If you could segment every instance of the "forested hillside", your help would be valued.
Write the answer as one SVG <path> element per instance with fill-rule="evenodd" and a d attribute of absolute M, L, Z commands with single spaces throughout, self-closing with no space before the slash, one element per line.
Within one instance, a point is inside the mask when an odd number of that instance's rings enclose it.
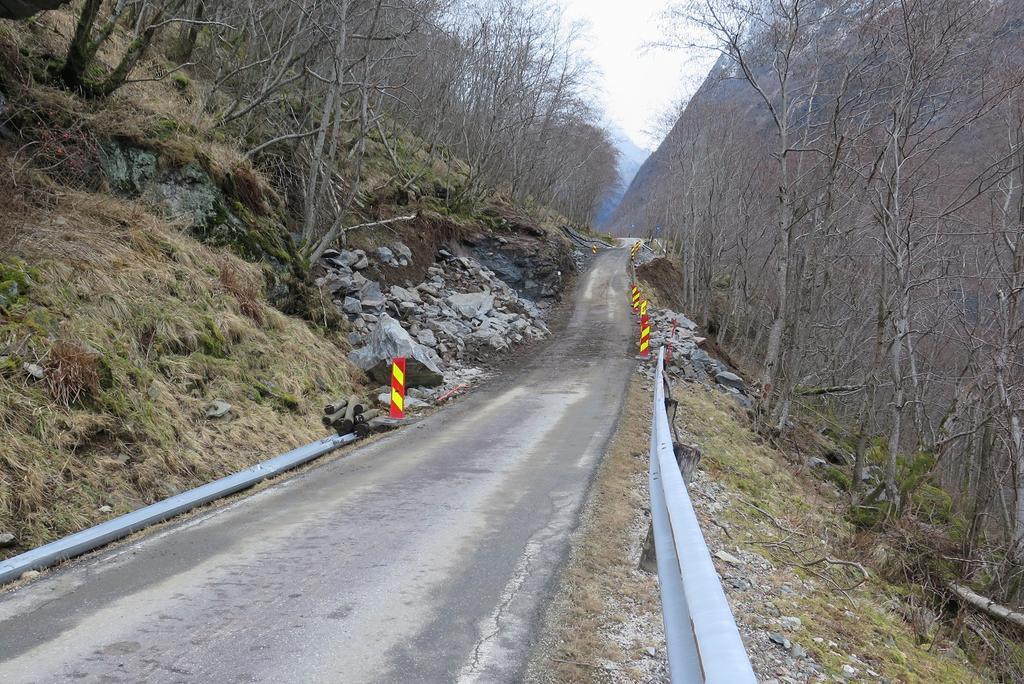
<path fill-rule="evenodd" d="M 585 96 L 591 78 L 552 3 L 348 0 L 244 2 L 85 0 L 78 2 L 5 3 L 0 10 L 0 84 L 0 424 L 0 545 L 7 556 L 324 436 L 320 412 L 327 401 L 377 387 L 349 358 L 384 326 L 444 371 L 463 371 L 462 363 L 547 334 L 538 304 L 558 295 L 574 269 L 562 226 L 586 227 L 615 178 L 616 151 Z M 454 308 L 447 298 L 474 293 L 476 305 Z"/>
<path fill-rule="evenodd" d="M 615 225 L 636 224 L 641 235 L 657 224 L 683 266 L 683 301 L 737 362 L 760 382 L 755 421 L 762 435 L 799 453 L 802 430 L 811 425 L 836 441 L 835 466 L 823 471 L 850 495 L 845 516 L 876 535 L 874 564 L 889 578 L 912 583 L 939 615 L 957 606 L 990 611 L 988 599 L 1015 609 L 1024 603 L 1024 74 L 1024 13 L 1020 3 L 983 0 L 899 2 L 709 0 L 677 4 L 669 13 L 673 42 L 689 45 L 694 35 L 707 36 L 720 57 L 704 84 L 685 107 L 671 132 L 638 174 L 618 210 Z M 961 638 L 1006 667 L 1011 680 L 1020 676 L 1019 615 L 1002 623 L 1003 637 L 979 641 L 980 628 L 951 623 Z"/>

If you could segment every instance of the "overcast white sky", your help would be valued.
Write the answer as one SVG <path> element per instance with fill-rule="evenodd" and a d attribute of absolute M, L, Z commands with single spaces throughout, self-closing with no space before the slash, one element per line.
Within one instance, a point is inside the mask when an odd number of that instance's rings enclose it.
<path fill-rule="evenodd" d="M 653 150 L 661 140 L 651 135 L 654 125 L 662 113 L 682 96 L 689 96 L 699 85 L 715 58 L 709 54 L 644 47 L 663 38 L 661 12 L 670 4 L 669 0 L 559 0 L 566 11 L 567 20 L 584 20 L 588 25 L 583 45 L 588 55 L 601 72 L 601 95 L 607 116 L 616 123 L 640 146 Z"/>

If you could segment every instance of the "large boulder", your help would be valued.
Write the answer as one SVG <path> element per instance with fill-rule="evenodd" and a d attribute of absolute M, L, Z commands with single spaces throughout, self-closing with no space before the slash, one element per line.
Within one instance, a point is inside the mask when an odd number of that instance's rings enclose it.
<path fill-rule="evenodd" d="M 381 314 L 378 321 L 368 336 L 365 346 L 350 353 L 349 358 L 355 365 L 367 372 L 374 381 L 384 384 L 390 384 L 392 358 L 397 357 L 406 357 L 406 386 L 437 386 L 443 383 L 443 363 L 434 351 L 425 346 L 414 341 L 398 321 L 385 314 Z"/>
<path fill-rule="evenodd" d="M 745 382 L 737 375 L 728 371 L 723 371 L 716 374 L 715 379 L 718 384 L 735 389 L 741 392 L 745 392 Z"/>
<path fill-rule="evenodd" d="M 693 331 L 697 329 L 697 324 L 685 316 L 680 314 L 678 317 L 678 326 L 685 329 L 689 331 Z"/>
<path fill-rule="evenodd" d="M 415 289 L 410 290 L 397 285 L 393 285 L 390 290 L 391 297 L 398 302 L 405 302 L 420 303 L 422 300 L 419 294 Z"/>
<path fill-rule="evenodd" d="M 493 307 L 494 298 L 490 293 L 484 292 L 477 293 L 455 294 L 448 296 L 446 301 L 459 315 L 468 320 L 488 313 Z"/>
<path fill-rule="evenodd" d="M 367 280 L 360 290 L 358 298 L 361 302 L 362 307 L 368 309 L 379 309 L 385 306 L 386 302 L 385 298 L 377 281 Z"/>
<path fill-rule="evenodd" d="M 362 313 L 362 302 L 357 298 L 349 296 L 346 296 L 343 301 L 342 308 L 345 313 L 352 314 L 358 314 Z"/>

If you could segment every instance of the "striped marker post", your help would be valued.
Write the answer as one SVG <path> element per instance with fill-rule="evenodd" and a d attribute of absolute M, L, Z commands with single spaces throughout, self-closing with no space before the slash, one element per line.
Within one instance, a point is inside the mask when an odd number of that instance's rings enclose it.
<path fill-rule="evenodd" d="M 596 244 L 592 244 L 592 254 L 595 255 L 597 254 L 597 248 Z"/>
<path fill-rule="evenodd" d="M 394 357 L 392 366 L 391 393 L 390 417 L 396 419 L 404 419 L 405 380 L 406 360 L 404 357 Z"/>
<path fill-rule="evenodd" d="M 641 248 L 642 244 L 642 241 L 636 241 L 631 248 L 630 256 L 631 260 L 635 260 L 637 254 Z"/>
<path fill-rule="evenodd" d="M 639 343 L 640 357 L 645 359 L 649 357 L 650 325 L 648 316 L 645 315 L 641 317 L 640 330 L 640 345 Z"/>
<path fill-rule="evenodd" d="M 644 299 L 640 302 L 640 306 L 639 308 L 642 319 L 647 317 L 648 300 Z"/>
<path fill-rule="evenodd" d="M 639 311 L 639 306 L 641 295 L 639 288 L 635 285 L 633 285 L 632 292 L 632 308 L 634 312 Z"/>

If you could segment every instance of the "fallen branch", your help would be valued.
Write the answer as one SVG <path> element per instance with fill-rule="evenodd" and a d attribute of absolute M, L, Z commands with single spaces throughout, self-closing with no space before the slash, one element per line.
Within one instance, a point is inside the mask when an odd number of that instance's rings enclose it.
<path fill-rule="evenodd" d="M 552 658 L 552 661 L 562 663 L 574 665 L 588 668 L 604 670 L 606 669 L 605 666 L 601 665 L 566 659 L 556 658 Z"/>
<path fill-rule="evenodd" d="M 339 233 L 343 235 L 355 230 L 383 225 L 391 223 L 408 221 L 417 218 L 418 214 L 412 214 L 414 215 L 403 216 L 380 220 L 372 222 L 346 227 Z"/>
<path fill-rule="evenodd" d="M 762 514 L 778 529 L 791 535 L 806 537 L 806 534 L 785 526 L 776 519 L 773 515 L 751 502 L 746 500 L 741 497 L 737 497 L 737 500 L 749 506 Z"/>
<path fill-rule="evenodd" d="M 317 246 L 310 255 L 310 262 L 317 262 L 325 251 L 338 240 L 338 238 L 352 231 L 360 229 L 384 225 L 391 223 L 409 221 L 418 217 L 418 213 L 413 215 L 403 216 L 366 223 L 354 225 L 346 228 L 342 228 L 337 224 L 322 238 Z"/>
<path fill-rule="evenodd" d="M 983 596 L 962 585 L 951 583 L 949 587 L 962 601 L 992 617 L 1011 622 L 1020 627 L 1024 627 L 1024 614 L 996 603 L 990 599 Z"/>
<path fill-rule="evenodd" d="M 862 574 L 863 579 L 852 587 L 851 589 L 869 580 L 870 577 L 868 571 L 860 563 L 827 557 L 823 557 L 819 559 L 805 564 L 796 564 L 807 569 L 811 566 L 823 563 L 833 565 L 840 565 L 855 568 Z"/>
<path fill-rule="evenodd" d="M 847 394 L 860 391 L 866 387 L 863 385 L 841 385 L 843 386 L 820 387 L 803 387 L 797 386 L 794 390 L 795 396 L 816 396 L 836 394 Z"/>

